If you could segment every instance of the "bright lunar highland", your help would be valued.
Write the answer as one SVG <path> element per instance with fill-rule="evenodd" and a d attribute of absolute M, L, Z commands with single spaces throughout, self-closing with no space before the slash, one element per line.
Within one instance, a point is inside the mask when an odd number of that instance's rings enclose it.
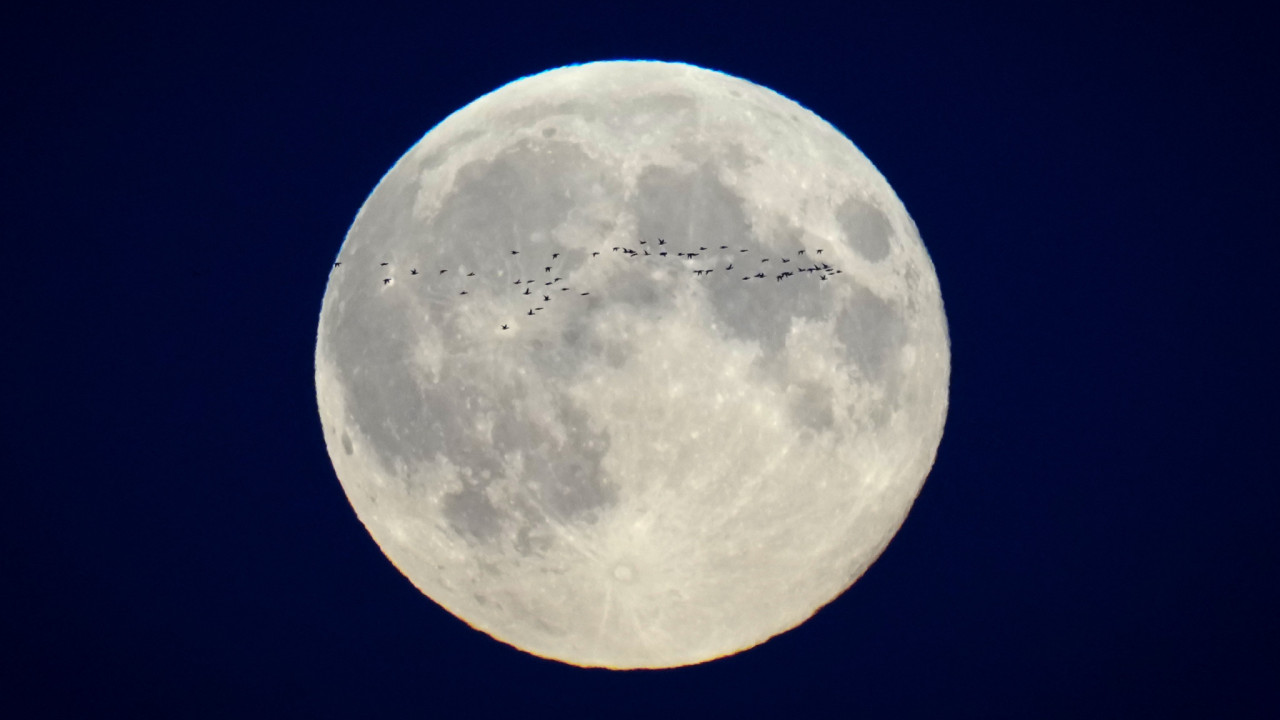
<path fill-rule="evenodd" d="M 319 321 L 315 368 L 319 411 L 331 460 L 355 512 L 390 560 L 426 595 L 478 630 L 530 653 L 585 667 L 658 668 L 697 663 L 752 647 L 803 622 L 859 579 L 901 526 L 935 459 L 948 406 L 949 341 L 938 281 L 914 223 L 879 171 L 839 131 L 797 103 L 748 81 L 685 64 L 621 61 L 567 67 L 520 79 L 474 101 L 441 122 L 395 163 L 360 209 L 331 271 Z"/>

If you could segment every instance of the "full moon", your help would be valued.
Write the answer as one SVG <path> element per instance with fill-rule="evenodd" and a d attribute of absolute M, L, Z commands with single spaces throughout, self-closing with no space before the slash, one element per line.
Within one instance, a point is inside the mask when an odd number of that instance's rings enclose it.
<path fill-rule="evenodd" d="M 471 626 L 528 653 L 580 666 L 659 668 L 695 664 L 748 649 L 803 622 L 857 581 L 900 528 L 933 463 L 947 411 L 951 351 L 938 281 L 915 224 L 883 176 L 845 136 L 812 112 L 767 88 L 721 73 L 680 63 L 615 61 L 565 67 L 517 80 L 468 104 L 437 125 L 396 162 L 365 201 L 335 259 L 320 312 L 315 360 L 318 407 L 330 458 L 354 511 L 392 563 L 428 597 Z"/>

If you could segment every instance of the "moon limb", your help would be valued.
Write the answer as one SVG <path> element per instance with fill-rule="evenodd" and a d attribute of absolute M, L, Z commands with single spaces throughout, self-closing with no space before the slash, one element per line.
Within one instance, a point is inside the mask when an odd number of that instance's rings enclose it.
<path fill-rule="evenodd" d="M 322 309 L 316 356 L 317 395 L 331 457 L 351 503 L 385 553 L 423 592 L 471 625 L 529 652 L 580 665 L 663 667 L 704 661 L 755 645 L 803 621 L 849 586 L 880 553 L 904 518 L 933 461 L 945 416 L 950 354 L 936 277 L 913 224 L 887 183 L 847 139 L 807 110 L 758 85 L 690 66 L 660 63 L 597 63 L 552 71 L 507 85 L 450 116 L 396 163 L 360 211 L 334 269 Z M 748 289 L 720 277 L 694 285 L 668 266 L 617 257 L 609 248 L 662 236 L 689 248 L 728 244 L 752 257 L 821 246 L 842 283 L 771 277 Z M 563 252 L 564 285 L 593 287 L 588 306 L 560 313 L 558 297 L 506 333 L 498 331 L 513 278 L 530 277 L 523 256 Z M 410 265 L 477 269 L 464 306 L 445 290 L 456 277 L 402 293 L 414 277 L 373 289 L 358 272 L 379 254 L 401 256 Z"/>

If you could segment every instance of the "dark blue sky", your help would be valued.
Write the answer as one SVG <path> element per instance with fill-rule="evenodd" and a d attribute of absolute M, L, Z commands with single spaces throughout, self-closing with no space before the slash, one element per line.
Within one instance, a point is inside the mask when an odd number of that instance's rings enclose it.
<path fill-rule="evenodd" d="M 213 3 L 170 10 L 44 4 L 0 22 L 5 79 L 5 282 L 8 375 L 0 633 L 0 713 L 7 717 L 355 717 L 555 713 L 555 717 L 655 716 L 1038 717 L 1274 717 L 1280 702 L 1276 361 L 1277 31 L 1259 5 L 1020 3 L 976 9 L 888 2 L 841 11 L 777 2 L 766 13 L 713 3 L 532 4 L 524 11 L 472 2 L 445 13 L 426 3 L 311 7 Z M 424 597 L 385 560 L 349 507 L 324 451 L 311 376 L 316 321 L 330 263 L 365 196 L 408 146 L 455 109 L 516 78 L 568 63 L 621 58 L 679 60 L 741 76 L 801 102 L 847 134 L 887 177 L 917 222 L 941 280 L 953 350 L 951 408 L 936 465 L 901 533 L 859 583 L 801 627 L 743 654 L 703 666 L 660 672 L 586 671 L 531 657 L 471 630 Z"/>

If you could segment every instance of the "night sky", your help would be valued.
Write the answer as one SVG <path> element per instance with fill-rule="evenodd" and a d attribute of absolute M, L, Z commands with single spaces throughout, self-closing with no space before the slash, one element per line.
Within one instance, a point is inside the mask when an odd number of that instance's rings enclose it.
<path fill-rule="evenodd" d="M 950 4 L 882 3 L 840 11 L 780 1 L 764 11 L 693 1 L 673 6 L 649 3 L 530 4 L 521 12 L 475 2 L 445 12 L 430 6 L 183 4 L 179 11 L 37 3 L 0 21 L 4 75 L 4 255 L 6 457 L 0 528 L 0 715 L 7 717 L 521 717 L 810 717 L 1275 717 L 1280 703 L 1280 603 L 1275 371 L 1278 76 L 1276 33 L 1261 5 L 1021 3 L 960 10 Z M 800 102 L 846 134 L 884 174 L 916 221 L 940 279 L 952 344 L 950 411 L 935 466 L 902 530 L 859 583 L 800 627 L 729 659 L 671 671 L 589 671 L 533 657 L 474 631 L 423 596 L 386 560 L 355 516 L 329 463 L 316 408 L 312 352 L 329 267 L 354 216 L 383 173 L 428 130 L 464 104 L 517 78 L 567 64 L 605 59 L 673 59 L 740 76 Z"/>

